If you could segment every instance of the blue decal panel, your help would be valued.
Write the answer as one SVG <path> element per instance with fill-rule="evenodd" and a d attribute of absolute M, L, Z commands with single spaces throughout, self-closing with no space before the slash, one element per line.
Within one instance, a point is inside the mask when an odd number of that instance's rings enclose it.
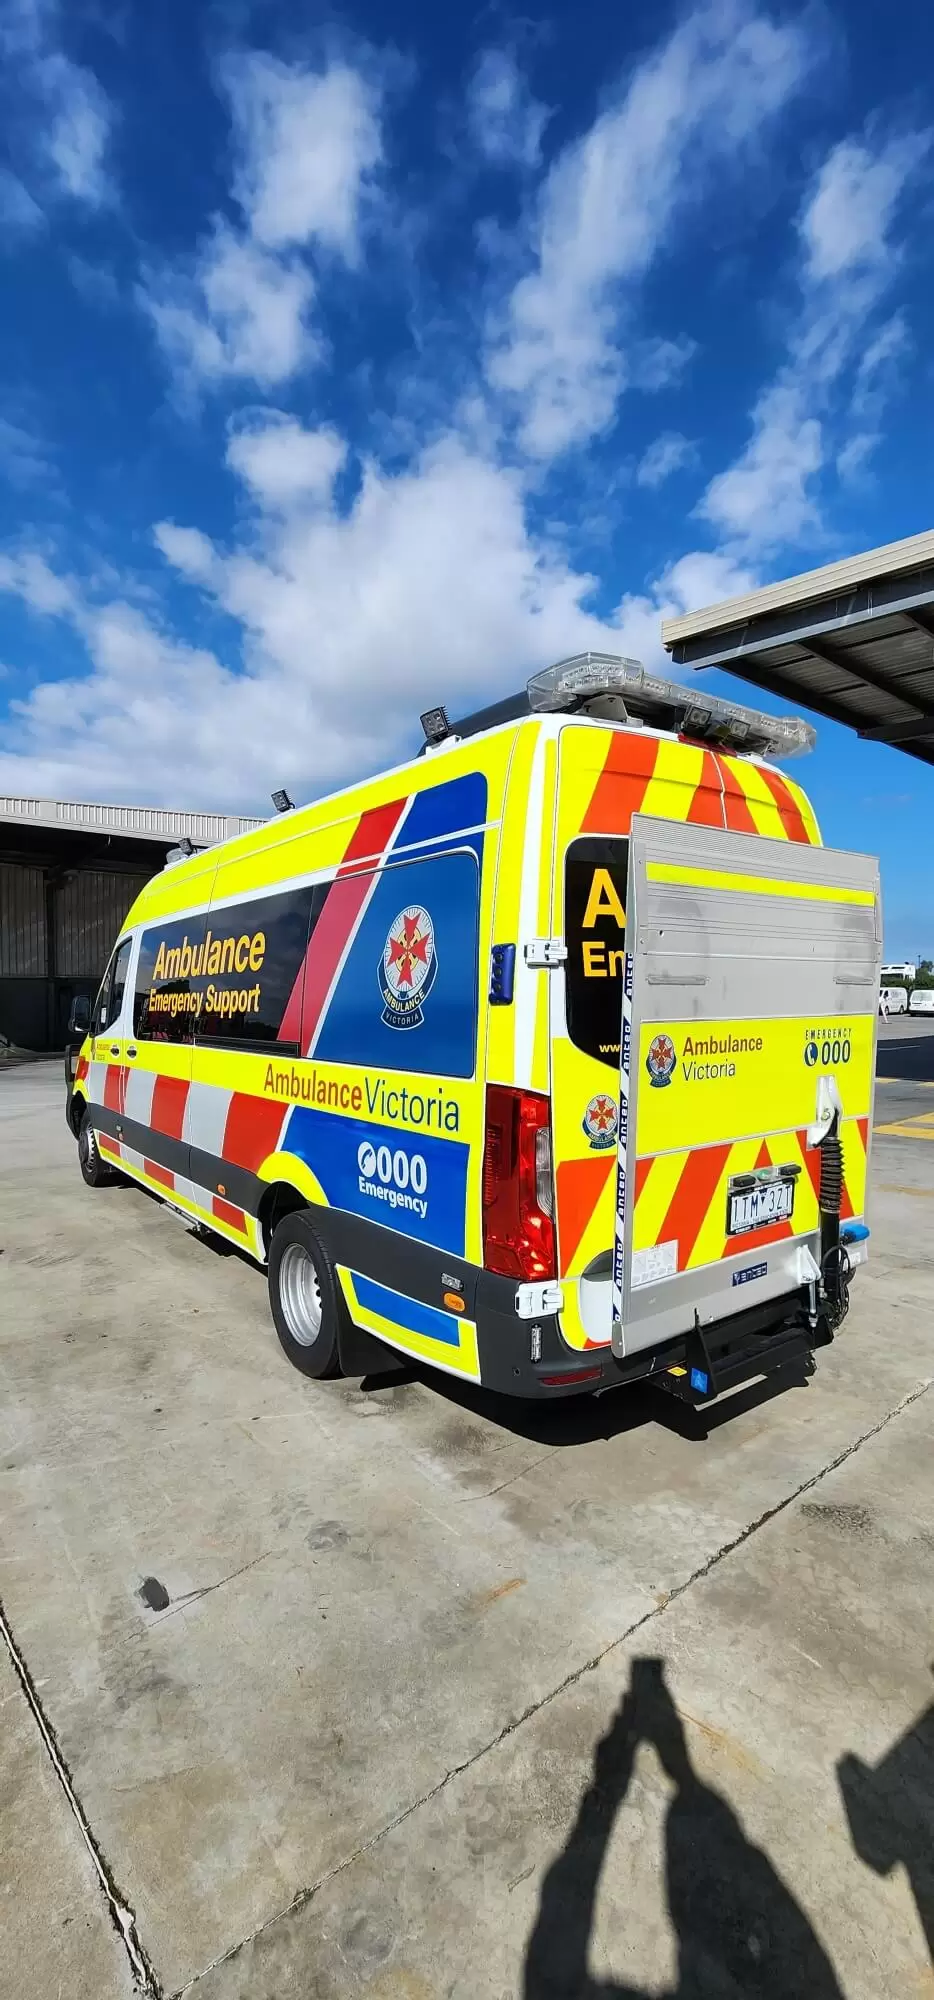
<path fill-rule="evenodd" d="M 461 1325 L 451 1315 L 405 1296 L 370 1279 L 352 1272 L 354 1290 L 360 1306 L 389 1320 L 403 1330 L 407 1330 L 454 1347 L 460 1346 Z"/>
<path fill-rule="evenodd" d="M 468 1145 L 463 1142 L 298 1106 L 291 1111 L 279 1145 L 305 1162 L 318 1180 L 330 1205 L 456 1254 L 464 1255 Z"/>
<path fill-rule="evenodd" d="M 322 1061 L 387 1068 L 437 1076 L 470 1077 L 474 1069 L 478 1005 L 479 864 L 475 851 L 457 850 L 384 867 L 375 878 L 375 886 L 332 997 L 315 1046 L 315 1056 Z"/>
<path fill-rule="evenodd" d="M 487 815 L 488 786 L 485 775 L 475 771 L 417 793 L 391 844 L 395 850 L 417 849 L 424 843 L 437 840 L 446 835 L 457 836 L 463 829 L 484 828 Z M 463 843 L 473 847 L 481 858 L 483 836 L 481 832 Z"/>

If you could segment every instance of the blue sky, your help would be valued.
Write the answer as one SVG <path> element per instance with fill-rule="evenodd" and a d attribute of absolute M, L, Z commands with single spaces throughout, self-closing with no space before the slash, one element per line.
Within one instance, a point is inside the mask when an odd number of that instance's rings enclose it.
<path fill-rule="evenodd" d="M 934 524 L 931 463 L 934 163 L 934 17 L 924 0 L 903 0 L 896 17 L 873 0 L 556 6 L 535 15 L 367 3 L 327 12 L 294 4 L 200 6 L 196 0 L 0 0 L 2 312 L 0 338 L 0 790 L 260 811 L 277 784 L 302 800 L 412 749 L 420 708 L 444 699 L 453 713 L 511 690 L 538 666 L 592 644 L 661 665 L 660 618 Z M 890 956 L 934 951 L 927 857 L 934 773 L 821 722 L 818 749 L 795 773 L 810 789 L 828 841 L 882 853 Z"/>

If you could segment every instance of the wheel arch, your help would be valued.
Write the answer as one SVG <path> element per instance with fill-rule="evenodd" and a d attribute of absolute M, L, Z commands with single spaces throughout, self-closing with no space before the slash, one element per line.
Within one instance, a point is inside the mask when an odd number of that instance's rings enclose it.
<path fill-rule="evenodd" d="M 66 1114 L 67 1120 L 74 1137 L 77 1139 L 81 1123 L 85 1114 L 89 1107 L 88 1100 L 83 1090 L 73 1089 L 70 1096 Z"/>
<path fill-rule="evenodd" d="M 258 1213 L 260 1236 L 264 1257 L 268 1257 L 269 1247 L 274 1229 L 283 1216 L 306 1207 L 314 1209 L 328 1206 L 321 1184 L 308 1165 L 296 1155 L 281 1150 L 269 1156 L 258 1169 L 259 1179 L 268 1184 L 261 1198 Z"/>

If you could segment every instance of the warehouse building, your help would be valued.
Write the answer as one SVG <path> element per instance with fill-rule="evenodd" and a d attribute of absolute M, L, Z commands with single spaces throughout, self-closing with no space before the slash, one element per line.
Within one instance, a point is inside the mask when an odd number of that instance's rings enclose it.
<path fill-rule="evenodd" d="M 120 926 L 143 884 L 166 865 L 167 856 L 184 841 L 199 850 L 261 824 L 259 820 L 215 814 L 0 796 L 0 1043 L 35 1051 L 63 1049 L 72 1000 L 77 993 L 93 998 Z"/>

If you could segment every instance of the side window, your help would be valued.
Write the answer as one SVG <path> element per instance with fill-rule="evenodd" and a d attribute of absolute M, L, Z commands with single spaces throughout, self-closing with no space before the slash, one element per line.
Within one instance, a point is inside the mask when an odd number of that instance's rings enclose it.
<path fill-rule="evenodd" d="M 338 895 L 349 882 L 359 895 L 361 879 L 366 880 L 363 913 L 335 987 L 317 1020 L 306 1017 L 307 1039 L 317 1030 L 313 1051 L 321 1060 L 407 1071 L 430 1076 L 470 1077 L 475 1065 L 478 1001 L 479 867 L 475 850 L 461 850 L 391 865 L 367 878 L 342 878 L 333 886 Z M 329 983 L 318 972 L 314 943 L 309 954 L 309 995 L 327 992 Z M 328 925 L 322 925 L 322 963 L 331 943 Z"/>
<path fill-rule="evenodd" d="M 206 913 L 152 927 L 142 935 L 134 1004 L 135 1033 L 142 1039 L 191 1042 L 248 1049 L 273 1046 L 284 1052 L 298 1053 L 305 958 L 308 936 L 324 893 L 310 886 L 211 908 Z"/>
<path fill-rule="evenodd" d="M 625 918 L 629 841 L 623 837 L 584 837 L 569 844 L 565 865 L 566 1016 L 570 1039 L 579 1049 L 616 1070 L 620 1057 Z"/>
<path fill-rule="evenodd" d="M 233 1045 L 244 1048 L 277 1046 L 281 1052 L 299 1053 L 305 958 L 308 940 L 324 898 L 324 889 L 308 886 L 209 910 L 203 955 L 203 968 L 197 981 L 201 1003 L 196 1018 L 195 1034 L 198 1042 Z"/>
<path fill-rule="evenodd" d="M 92 1034 L 103 1034 L 117 1021 L 121 1013 L 133 939 L 126 939 L 120 944 L 109 965 L 96 1000 L 92 1023 Z"/>
<path fill-rule="evenodd" d="M 134 1033 L 137 1039 L 185 1043 L 192 1041 L 194 1020 L 198 1004 L 198 981 L 192 970 L 202 952 L 206 919 L 202 913 L 184 919 L 158 924 L 143 932 L 137 964 L 133 1012 Z"/>

